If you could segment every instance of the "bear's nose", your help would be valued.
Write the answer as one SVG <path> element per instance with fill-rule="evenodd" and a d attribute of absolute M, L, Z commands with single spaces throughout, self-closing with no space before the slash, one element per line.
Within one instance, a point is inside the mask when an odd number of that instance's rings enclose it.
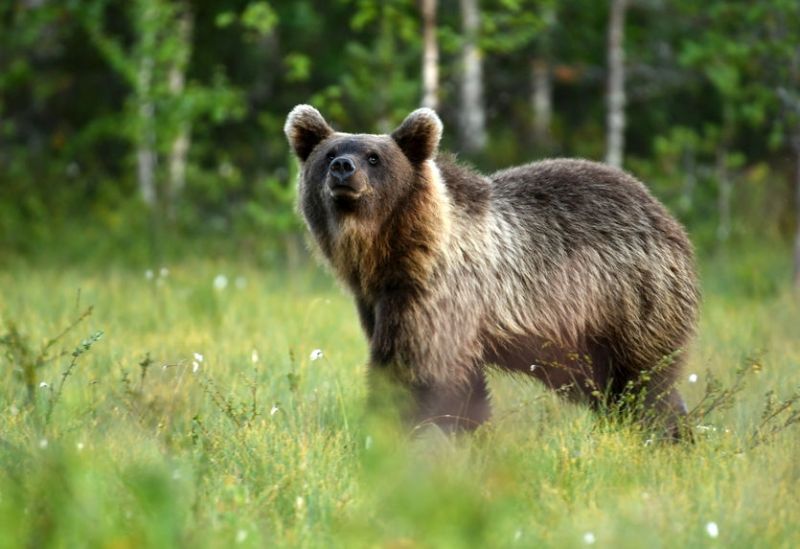
<path fill-rule="evenodd" d="M 344 156 L 341 156 L 336 158 L 332 161 L 329 169 L 331 174 L 341 182 L 343 182 L 355 173 L 356 169 L 354 162 L 348 157 Z"/>

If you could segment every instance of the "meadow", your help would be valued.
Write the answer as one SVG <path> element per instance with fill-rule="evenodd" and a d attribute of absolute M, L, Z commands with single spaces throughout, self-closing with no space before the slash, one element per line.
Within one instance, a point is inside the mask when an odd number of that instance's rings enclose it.
<path fill-rule="evenodd" d="M 364 417 L 366 348 L 351 301 L 322 270 L 310 265 L 290 270 L 271 269 L 241 260 L 187 260 L 148 268 L 46 265 L 14 260 L 0 271 L 0 464 L 0 547 L 588 547 L 797 547 L 800 543 L 800 405 L 800 301 L 783 282 L 790 269 L 786 248 L 751 247 L 736 254 L 703 262 L 704 303 L 699 335 L 680 386 L 694 415 L 695 444 L 665 444 L 625 422 L 608 421 L 521 378 L 491 375 L 495 417 L 473 435 L 450 439 L 430 429 L 411 433 Z"/>

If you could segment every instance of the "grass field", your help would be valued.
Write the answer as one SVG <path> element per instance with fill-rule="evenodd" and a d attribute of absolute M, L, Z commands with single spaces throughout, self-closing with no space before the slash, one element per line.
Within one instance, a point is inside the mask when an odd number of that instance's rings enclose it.
<path fill-rule="evenodd" d="M 776 281 L 786 269 L 765 250 L 705 264 L 705 299 L 700 332 L 681 386 L 690 408 L 701 402 L 695 445 L 655 444 L 631 426 L 605 422 L 583 408 L 566 403 L 531 382 L 502 375 L 491 376 L 496 418 L 473 435 L 450 441 L 432 431 L 417 437 L 363 418 L 365 346 L 351 302 L 324 274 L 312 268 L 286 274 L 231 262 L 184 262 L 153 270 L 34 267 L 17 261 L 0 272 L 0 547 L 218 547 L 222 546 L 389 547 L 800 547 L 800 431 L 798 402 L 790 400 L 800 385 L 800 301 Z M 743 368 L 744 386 L 736 393 L 737 370 Z"/>

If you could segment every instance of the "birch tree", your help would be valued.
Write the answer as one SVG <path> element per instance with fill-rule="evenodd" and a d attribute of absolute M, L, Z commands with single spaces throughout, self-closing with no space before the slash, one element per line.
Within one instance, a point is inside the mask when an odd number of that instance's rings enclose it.
<path fill-rule="evenodd" d="M 461 102 L 460 124 L 462 145 L 465 151 L 476 152 L 484 148 L 487 140 L 485 122 L 486 115 L 483 100 L 483 81 L 482 62 L 478 43 L 480 26 L 480 14 L 476 0 L 460 0 L 463 36 L 462 57 Z"/>
<path fill-rule="evenodd" d="M 608 74 L 607 83 L 607 100 L 606 163 L 616 167 L 622 167 L 624 150 L 625 108 L 626 99 L 625 92 L 624 26 L 625 22 L 625 14 L 629 0 L 611 0 L 608 30 L 607 57 Z"/>
<path fill-rule="evenodd" d="M 484 52 L 488 55 L 502 57 L 512 57 L 516 54 L 527 63 L 530 117 L 530 129 L 534 143 L 541 151 L 550 148 L 553 111 L 553 58 L 555 54 L 555 34 L 557 19 L 556 0 L 502 0 L 496 5 L 491 5 L 481 13 L 483 35 L 480 42 Z"/>
<path fill-rule="evenodd" d="M 131 132 L 136 152 L 137 181 L 140 198 L 151 211 L 157 210 L 162 199 L 158 175 L 158 164 L 159 122 L 157 116 L 157 105 L 164 86 L 165 73 L 163 63 L 164 42 L 170 38 L 170 29 L 174 20 L 171 8 L 161 0 L 135 0 L 130 6 L 135 39 L 133 43 L 126 48 L 122 40 L 109 33 L 105 24 L 105 12 L 108 2 L 100 1 L 88 4 L 81 14 L 87 32 L 106 60 L 131 87 L 135 115 L 130 118 Z"/>
<path fill-rule="evenodd" d="M 127 102 L 126 129 L 135 149 L 137 184 L 140 198 L 154 215 L 154 224 L 164 213 L 174 218 L 174 208 L 185 185 L 189 151 L 192 120 L 207 114 L 217 121 L 239 116 L 241 111 L 239 94 L 228 88 L 222 74 L 210 85 L 188 84 L 186 75 L 192 50 L 193 17 L 188 4 L 163 0 L 135 0 L 128 5 L 133 31 L 133 40 L 129 41 L 111 32 L 106 26 L 106 10 L 110 4 L 108 0 L 96 0 L 81 7 L 77 12 L 83 26 L 105 60 L 130 88 L 130 95 Z M 249 27 L 274 25 L 273 15 L 264 3 L 255 2 L 247 7 L 241 17 L 242 26 Z"/>
<path fill-rule="evenodd" d="M 773 99 L 773 114 L 770 135 L 770 141 L 773 147 L 787 151 L 792 157 L 792 205 L 795 223 L 793 239 L 793 287 L 800 293 L 800 12 L 800 4 L 794 0 L 774 0 L 770 2 L 746 7 L 750 22 L 757 22 L 759 25 L 748 25 L 747 31 L 752 33 L 751 26 L 756 26 L 756 32 L 765 31 L 768 39 L 752 40 L 758 62 L 754 65 L 760 69 L 756 76 L 759 82 L 751 84 L 761 92 L 759 96 Z"/>
<path fill-rule="evenodd" d="M 800 291 L 800 99 L 795 98 L 795 115 L 798 119 L 792 140 L 795 157 L 794 190 L 795 194 L 795 222 L 796 226 L 794 240 L 793 268 L 794 274 L 793 278 L 795 290 Z"/>
<path fill-rule="evenodd" d="M 159 23 L 159 15 L 156 2 L 135 2 L 135 27 L 140 38 L 139 45 L 130 62 L 137 66 L 137 75 L 134 86 L 138 115 L 135 132 L 138 184 L 140 195 L 143 201 L 151 210 L 155 210 L 158 200 L 156 176 L 157 165 L 154 76 Z M 107 48 L 119 48 L 103 37 Z M 126 61 L 120 57 L 116 60 L 122 65 Z M 101 32 L 98 26 L 94 32 Z M 120 55 L 116 50 L 112 55 Z"/>
<path fill-rule="evenodd" d="M 532 127 L 535 143 L 542 148 L 549 148 L 551 140 L 552 108 L 553 81 L 552 83 L 551 34 L 556 24 L 556 10 L 553 4 L 548 3 L 543 6 L 542 27 L 538 33 L 539 37 L 535 45 L 536 50 L 531 63 L 531 107 L 533 114 L 533 122 Z"/>
<path fill-rule="evenodd" d="M 769 31 L 772 46 L 769 50 L 769 59 L 773 61 L 772 65 L 761 65 L 775 67 L 775 73 L 771 78 L 779 103 L 778 115 L 776 128 L 783 136 L 794 156 L 793 176 L 795 229 L 793 251 L 793 282 L 795 290 L 800 291 L 800 44 L 800 4 L 790 0 L 778 0 L 771 4 L 772 17 L 770 18 Z"/>
<path fill-rule="evenodd" d="M 679 58 L 682 64 L 697 71 L 710 86 L 717 99 L 718 109 L 717 120 L 705 124 L 702 137 L 703 146 L 712 156 L 712 172 L 717 188 L 716 204 L 717 214 L 717 241 L 720 246 L 725 245 L 731 237 L 734 225 L 733 207 L 737 180 L 747 160 L 741 149 L 741 139 L 746 129 L 751 131 L 764 126 L 769 108 L 767 98 L 770 94 L 765 86 L 765 80 L 753 60 L 758 58 L 760 35 L 763 31 L 763 8 L 754 4 L 735 4 L 720 0 L 700 9 L 693 2 L 686 0 L 688 14 L 697 18 L 694 37 L 684 40 Z M 751 20 L 751 25 L 740 25 L 743 20 Z M 764 59 L 762 63 L 771 64 L 773 60 Z"/>
<path fill-rule="evenodd" d="M 421 0 L 421 7 L 423 22 L 423 48 L 422 79 L 423 89 L 422 106 L 434 109 L 438 109 L 439 79 L 439 49 L 436 35 L 437 27 L 436 18 L 437 0 Z"/>
<path fill-rule="evenodd" d="M 182 116 L 177 122 L 176 135 L 172 141 L 169 156 L 169 168 L 168 201 L 167 208 L 169 217 L 174 219 L 176 214 L 176 204 L 185 186 L 186 176 L 187 158 L 191 141 L 191 116 Z M 185 92 L 186 73 L 190 55 L 193 23 L 193 17 L 191 11 L 185 6 L 177 16 L 176 39 L 176 50 L 169 71 L 169 92 L 178 100 Z"/>

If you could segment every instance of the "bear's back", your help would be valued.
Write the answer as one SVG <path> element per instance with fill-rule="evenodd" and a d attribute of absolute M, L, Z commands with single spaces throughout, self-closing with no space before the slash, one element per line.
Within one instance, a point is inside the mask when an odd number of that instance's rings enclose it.
<path fill-rule="evenodd" d="M 551 159 L 502 170 L 491 175 L 491 205 L 497 215 L 514 219 L 531 230 L 552 230 L 578 245 L 603 245 L 618 239 L 640 241 L 654 239 L 678 248 L 684 255 L 692 255 L 691 246 L 683 229 L 640 181 L 620 170 L 600 163 L 576 159 Z"/>

